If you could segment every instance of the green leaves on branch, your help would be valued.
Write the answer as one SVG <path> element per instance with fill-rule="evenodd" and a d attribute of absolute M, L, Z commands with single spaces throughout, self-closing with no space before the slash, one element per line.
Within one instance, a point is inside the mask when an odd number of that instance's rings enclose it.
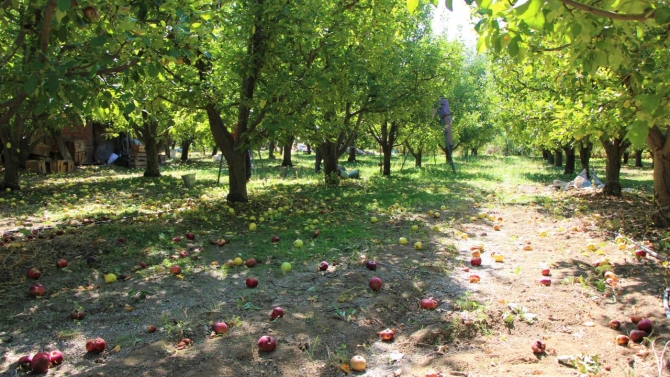
<path fill-rule="evenodd" d="M 545 19 L 544 14 L 542 10 L 543 0 L 529 0 L 523 4 L 516 8 L 517 13 L 519 18 L 522 20 L 532 29 L 539 31 L 543 30 L 545 23 Z"/>

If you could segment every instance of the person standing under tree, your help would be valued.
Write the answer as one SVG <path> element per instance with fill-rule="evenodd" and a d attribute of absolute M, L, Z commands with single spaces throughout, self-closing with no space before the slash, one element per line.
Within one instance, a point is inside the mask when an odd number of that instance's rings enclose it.
<path fill-rule="evenodd" d="M 438 111 L 439 115 L 441 118 L 441 123 L 444 128 L 445 132 L 445 136 L 447 145 L 446 146 L 450 151 L 453 146 L 452 128 L 451 130 L 452 122 L 452 118 L 451 114 L 448 100 L 442 94 L 440 97 Z"/>

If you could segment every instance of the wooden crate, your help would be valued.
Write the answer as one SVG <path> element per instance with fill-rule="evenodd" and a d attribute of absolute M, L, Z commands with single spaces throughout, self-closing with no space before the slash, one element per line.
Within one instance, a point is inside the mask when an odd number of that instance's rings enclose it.
<path fill-rule="evenodd" d="M 86 162 L 86 152 L 84 151 L 77 151 L 79 152 L 74 152 L 74 154 L 72 156 L 74 160 L 75 165 L 80 165 Z"/>
<path fill-rule="evenodd" d="M 132 168 L 143 168 L 147 166 L 147 160 L 146 153 L 144 152 L 131 152 L 131 155 L 129 159 L 129 167 Z"/>
<path fill-rule="evenodd" d="M 73 140 L 75 141 L 70 141 L 66 142 L 67 148 L 69 152 L 73 157 L 74 159 L 75 154 L 79 152 L 85 152 L 86 150 L 86 145 L 84 141 L 82 140 Z"/>
<path fill-rule="evenodd" d="M 45 175 L 47 172 L 46 165 L 45 161 L 41 160 L 27 160 L 26 163 L 26 168 L 27 170 L 35 172 L 41 175 Z"/>
<path fill-rule="evenodd" d="M 38 142 L 33 148 L 31 152 L 31 154 L 43 157 L 49 157 L 50 149 L 51 149 L 50 145 L 44 144 L 46 143 Z"/>
<path fill-rule="evenodd" d="M 145 145 L 141 145 L 131 144 L 131 155 L 134 153 L 138 152 L 140 153 L 144 153 L 146 152 L 145 147 Z"/>
<path fill-rule="evenodd" d="M 71 173 L 74 169 L 74 161 L 62 160 L 51 160 L 50 165 L 50 171 L 53 173 Z"/>

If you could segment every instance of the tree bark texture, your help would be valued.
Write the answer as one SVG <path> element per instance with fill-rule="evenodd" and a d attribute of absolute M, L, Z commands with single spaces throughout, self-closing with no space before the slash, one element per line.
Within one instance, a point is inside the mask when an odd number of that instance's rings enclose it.
<path fill-rule="evenodd" d="M 274 154 L 275 153 L 276 143 L 275 141 L 270 141 L 268 151 L 268 158 L 269 160 L 273 160 L 276 158 Z"/>
<path fill-rule="evenodd" d="M 181 143 L 182 153 L 181 151 L 181 156 L 180 160 L 183 162 L 187 161 L 189 158 L 189 151 L 193 141 L 192 139 L 183 139 Z"/>
<path fill-rule="evenodd" d="M 606 153 L 606 179 L 604 193 L 611 196 L 621 196 L 620 172 L 623 153 L 630 144 L 630 143 L 619 138 L 611 139 L 604 135 L 600 137 L 600 139 Z"/>
<path fill-rule="evenodd" d="M 356 149 L 355 145 L 351 145 L 353 146 L 350 146 L 349 151 L 348 162 L 356 162 Z"/>
<path fill-rule="evenodd" d="M 651 150 L 654 161 L 653 173 L 654 187 L 654 198 L 658 208 L 651 218 L 655 225 L 659 227 L 666 227 L 670 226 L 670 127 L 665 127 L 664 131 L 659 126 L 654 126 L 649 131 L 647 138 L 647 143 Z"/>
<path fill-rule="evenodd" d="M 636 150 L 635 151 L 635 160 L 634 167 L 642 168 L 643 167 L 642 160 L 643 151 L 642 149 L 638 149 Z"/>
<path fill-rule="evenodd" d="M 579 152 L 580 162 L 583 170 L 586 170 L 586 175 L 587 179 L 591 180 L 590 171 L 590 160 L 591 154 L 593 147 L 593 142 L 589 141 L 580 140 L 579 145 Z"/>
<path fill-rule="evenodd" d="M 286 142 L 283 148 L 283 158 L 281 166 L 288 166 L 292 167 L 293 166 L 292 161 L 292 148 L 295 138 L 294 136 L 290 136 Z"/>
<path fill-rule="evenodd" d="M 563 164 L 563 155 L 561 149 L 556 149 L 555 152 L 555 156 L 554 165 L 557 167 L 561 167 Z"/>
<path fill-rule="evenodd" d="M 159 160 L 158 156 L 159 152 L 159 146 L 161 143 L 161 137 L 157 136 L 158 124 L 157 120 L 145 119 L 141 126 L 135 126 L 134 129 L 145 146 L 145 149 L 147 161 L 147 165 L 144 173 L 144 177 L 160 177 L 161 175 L 159 168 Z M 164 137 L 168 137 L 165 133 Z"/>
<path fill-rule="evenodd" d="M 565 153 L 566 158 L 565 159 L 565 165 L 563 174 L 574 174 L 575 172 L 575 159 L 576 161 L 575 149 L 573 145 L 563 146 L 563 150 Z"/>
<path fill-rule="evenodd" d="M 241 145 L 240 138 L 235 140 L 225 126 L 219 112 L 215 108 L 214 104 L 210 103 L 206 107 L 210 127 L 215 141 L 222 153 L 228 164 L 229 174 L 229 184 L 230 190 L 227 199 L 233 202 L 247 202 L 248 198 L 246 186 L 246 159 L 245 155 L 247 152 L 245 146 Z"/>
<path fill-rule="evenodd" d="M 547 158 L 547 162 L 552 165 L 556 164 L 555 163 L 555 156 L 553 152 L 549 151 L 548 150 Z"/>

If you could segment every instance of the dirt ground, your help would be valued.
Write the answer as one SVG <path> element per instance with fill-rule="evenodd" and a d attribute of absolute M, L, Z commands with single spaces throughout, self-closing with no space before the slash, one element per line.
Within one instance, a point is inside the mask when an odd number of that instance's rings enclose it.
<path fill-rule="evenodd" d="M 635 259 L 631 243 L 621 251 L 612 237 L 597 226 L 604 216 L 616 216 L 620 208 L 603 206 L 603 212 L 585 217 L 576 213 L 563 220 L 553 220 L 544 207 L 529 205 L 489 206 L 483 208 L 473 205 L 468 213 L 455 214 L 446 209 L 437 220 L 426 213 L 386 223 L 391 234 L 409 233 L 409 245 L 385 244 L 373 249 L 344 250 L 325 272 L 316 271 L 317 259 L 283 275 L 271 269 L 241 267 L 227 270 L 211 263 L 221 263 L 244 250 L 241 244 L 219 248 L 199 239 L 188 247 L 201 263 L 180 278 L 168 274 L 163 267 L 134 271 L 135 259 L 125 262 L 129 279 L 106 285 L 101 275 L 90 279 L 90 265 L 83 256 L 70 264 L 70 274 L 44 270 L 41 283 L 63 288 L 49 291 L 43 299 L 32 299 L 23 293 L 29 281 L 7 282 L 0 285 L 0 352 L 0 375 L 21 376 L 16 362 L 23 354 L 55 349 L 65 352 L 65 364 L 50 369 L 51 376 L 325 376 L 426 376 L 432 371 L 445 376 L 599 376 L 670 376 L 666 361 L 659 360 L 664 343 L 670 339 L 662 299 L 667 283 L 667 269 L 654 258 Z M 654 320 L 654 349 L 649 342 L 619 346 L 614 338 L 635 328 L 630 318 L 634 314 Z M 114 240 L 98 240 L 94 232 L 85 232 L 34 242 L 73 244 L 71 237 L 112 248 Z M 412 220 L 424 221 L 420 233 L 429 238 L 421 250 L 415 250 L 407 224 Z M 108 340 L 107 351 L 96 356 L 85 352 L 85 340 L 98 336 Z M 608 284 L 594 264 L 608 258 L 618 281 Z M 275 336 L 278 348 L 272 352 L 259 352 L 256 342 L 261 335 Z M 367 359 L 367 370 L 360 372 L 349 371 L 348 360 L 355 354 Z M 226 335 L 213 337 L 209 326 L 213 321 L 224 321 L 230 326 Z M 419 299 L 433 297 L 440 303 L 434 311 L 420 308 Z M 84 308 L 88 314 L 81 322 L 68 319 L 73 308 Z M 380 292 L 371 291 L 367 281 L 374 275 L 384 280 Z M 381 341 L 377 333 L 387 328 L 395 330 L 393 342 Z M 471 252 L 481 248 L 482 266 L 470 266 Z M 260 283 L 257 289 L 245 288 L 244 281 L 248 276 L 258 276 Z M 551 286 L 540 285 L 541 269 L 549 267 Z M 274 306 L 285 308 L 285 316 L 272 321 L 269 315 Z M 376 271 L 369 270 L 360 262 L 370 257 L 379 263 Z M 547 346 L 544 353 L 534 353 L 530 347 L 538 339 Z M 615 331 L 607 325 L 612 318 L 621 321 L 621 329 Z M 155 333 L 146 333 L 147 324 L 159 327 Z M 492 253 L 503 254 L 503 262 L 494 261 Z M 181 348 L 178 343 L 186 337 L 192 342 Z M 472 274 L 479 275 L 479 283 L 470 282 Z M 450 223 L 444 219 L 455 216 L 460 220 Z M 276 264 L 271 258 L 260 263 Z"/>

